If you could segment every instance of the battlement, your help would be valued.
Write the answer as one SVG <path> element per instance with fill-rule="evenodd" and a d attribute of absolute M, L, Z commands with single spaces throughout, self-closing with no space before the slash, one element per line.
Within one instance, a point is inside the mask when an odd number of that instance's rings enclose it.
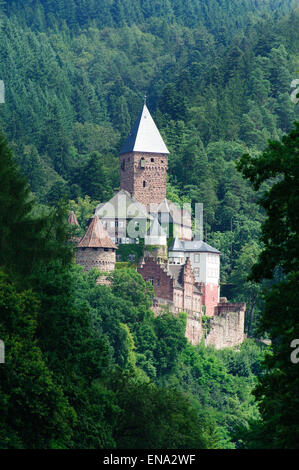
<path fill-rule="evenodd" d="M 246 303 L 237 303 L 223 302 L 219 302 L 217 306 L 214 309 L 214 314 L 218 316 L 225 315 L 229 313 L 238 312 L 245 312 L 246 308 Z"/>

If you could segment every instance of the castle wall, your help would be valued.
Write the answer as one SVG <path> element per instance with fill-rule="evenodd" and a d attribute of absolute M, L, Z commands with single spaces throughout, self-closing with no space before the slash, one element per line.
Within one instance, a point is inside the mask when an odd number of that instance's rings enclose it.
<path fill-rule="evenodd" d="M 152 309 L 156 315 L 162 314 L 164 306 L 168 306 L 169 310 L 175 314 L 184 311 L 187 313 L 187 322 L 185 335 L 190 343 L 194 345 L 199 344 L 204 337 L 205 344 L 220 349 L 227 347 L 232 347 L 241 344 L 244 340 L 244 331 L 245 311 L 246 305 L 242 303 L 236 303 L 222 302 L 213 307 L 214 315 L 210 319 L 208 334 L 201 321 L 201 295 L 191 291 L 192 284 L 188 282 L 184 283 L 184 289 L 180 287 L 174 287 L 172 278 L 164 271 L 163 266 L 152 259 L 148 258 L 143 265 L 138 267 L 138 271 L 146 281 L 151 281 L 154 287 L 155 295 L 154 303 Z M 186 281 L 188 281 L 188 272 Z"/>
<path fill-rule="evenodd" d="M 120 157 L 120 188 L 126 190 L 136 198 L 140 202 L 147 206 L 150 204 L 160 204 L 166 197 L 166 179 L 168 163 L 168 158 L 167 154 L 132 152 L 133 153 L 122 154 Z"/>
<path fill-rule="evenodd" d="M 115 267 L 116 257 L 115 250 L 109 248 L 107 252 L 102 248 L 78 248 L 76 255 L 76 263 L 84 267 L 84 271 L 88 271 L 93 268 L 97 268 L 101 271 L 108 272 L 113 271 Z"/>
<path fill-rule="evenodd" d="M 130 153 L 126 154 L 120 155 L 120 189 L 123 189 L 127 191 L 132 195 L 134 191 L 134 154 Z"/>
<path fill-rule="evenodd" d="M 198 316 L 194 315 L 188 315 L 187 318 L 186 330 L 185 335 L 188 340 L 192 345 L 196 345 L 199 344 L 203 335 L 203 331 L 200 319 Z"/>
<path fill-rule="evenodd" d="M 228 303 L 220 303 L 215 309 L 215 316 L 210 319 L 210 331 L 206 338 L 205 343 L 207 345 L 212 345 L 217 349 L 221 349 L 227 347 L 232 347 L 241 344 L 244 340 L 245 337 L 244 332 L 245 313 L 246 305 L 241 303 L 234 304 L 226 302 Z"/>
<path fill-rule="evenodd" d="M 165 299 L 169 300 L 173 302 L 173 290 L 173 282 L 170 275 L 162 269 L 161 265 L 151 258 L 146 258 L 145 263 L 138 266 L 138 271 L 146 281 L 150 281 L 153 285 L 156 297 Z"/>

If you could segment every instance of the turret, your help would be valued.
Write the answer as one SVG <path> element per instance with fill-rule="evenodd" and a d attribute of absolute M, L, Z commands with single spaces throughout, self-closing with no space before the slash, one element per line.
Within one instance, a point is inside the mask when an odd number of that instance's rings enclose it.
<path fill-rule="evenodd" d="M 108 272 L 114 270 L 116 258 L 116 245 L 114 244 L 96 214 L 91 220 L 87 231 L 80 241 L 77 246 L 77 252 L 76 259 L 77 263 L 83 266 L 86 272 L 95 267 L 101 271 Z"/>

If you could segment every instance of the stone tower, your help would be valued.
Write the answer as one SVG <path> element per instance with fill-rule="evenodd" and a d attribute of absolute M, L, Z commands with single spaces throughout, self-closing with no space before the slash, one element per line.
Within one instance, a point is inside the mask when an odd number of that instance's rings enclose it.
<path fill-rule="evenodd" d="M 95 267 L 104 272 L 114 271 L 116 258 L 116 250 L 117 248 L 111 239 L 97 216 L 95 214 L 90 223 L 88 229 L 84 236 L 82 237 L 77 246 L 76 262 L 84 267 L 86 272 Z"/>
<path fill-rule="evenodd" d="M 166 198 L 166 179 L 168 164 L 168 150 L 151 116 L 145 103 L 141 112 L 120 152 L 120 188 L 127 191 L 140 202 L 148 207 L 150 203 L 159 204 Z"/>

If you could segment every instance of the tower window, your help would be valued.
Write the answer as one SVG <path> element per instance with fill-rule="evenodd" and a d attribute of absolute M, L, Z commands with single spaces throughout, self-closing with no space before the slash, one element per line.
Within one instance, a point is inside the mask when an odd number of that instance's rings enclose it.
<path fill-rule="evenodd" d="M 123 159 L 121 164 L 121 168 L 124 172 L 125 170 L 125 159 Z"/>
<path fill-rule="evenodd" d="M 143 187 L 146 187 L 146 181 L 143 181 Z"/>
<path fill-rule="evenodd" d="M 141 168 L 145 168 L 145 160 L 143 156 L 140 160 L 140 166 Z"/>
<path fill-rule="evenodd" d="M 151 158 L 151 162 L 154 162 L 154 158 Z"/>

